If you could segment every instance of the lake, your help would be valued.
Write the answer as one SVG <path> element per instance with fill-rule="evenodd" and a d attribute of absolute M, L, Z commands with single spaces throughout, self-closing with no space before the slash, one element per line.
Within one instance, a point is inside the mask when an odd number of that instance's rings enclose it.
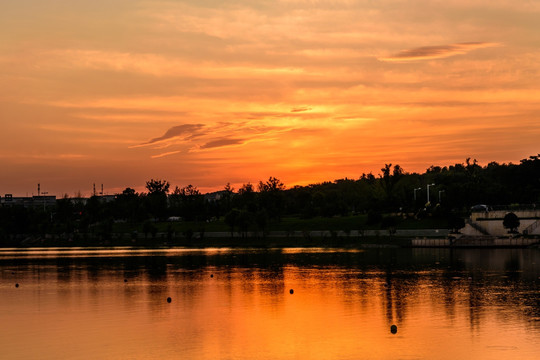
<path fill-rule="evenodd" d="M 540 249 L 374 249 L 358 250 L 303 248 L 285 249 L 178 249 L 152 250 L 117 248 L 109 249 L 82 249 L 0 249 L 0 346 L 3 359 L 353 359 L 537 359 L 540 349 Z"/>

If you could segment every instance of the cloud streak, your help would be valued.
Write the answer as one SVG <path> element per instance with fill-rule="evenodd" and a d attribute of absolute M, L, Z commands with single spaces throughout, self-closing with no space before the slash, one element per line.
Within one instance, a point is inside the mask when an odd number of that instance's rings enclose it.
<path fill-rule="evenodd" d="M 298 112 L 304 112 L 312 110 L 312 108 L 308 107 L 297 107 L 292 109 L 289 111 L 293 113 Z"/>
<path fill-rule="evenodd" d="M 182 151 L 169 151 L 171 152 L 167 152 L 155 155 L 152 155 L 151 158 L 159 158 L 163 157 L 180 153 Z"/>
<path fill-rule="evenodd" d="M 150 145 L 167 140 L 175 138 L 182 136 L 192 139 L 197 136 L 203 134 L 199 131 L 205 126 L 202 124 L 184 124 L 169 128 L 165 133 L 165 134 L 159 137 L 154 138 L 144 143 L 136 145 L 132 147 L 138 147 Z"/>
<path fill-rule="evenodd" d="M 221 147 L 241 144 L 245 141 L 242 139 L 222 138 L 224 139 L 218 139 L 208 142 L 200 147 L 200 149 L 208 149 Z"/>
<path fill-rule="evenodd" d="M 466 43 L 460 43 L 436 46 L 428 46 L 404 50 L 397 53 L 391 56 L 378 59 L 381 60 L 391 62 L 403 62 L 425 60 L 443 58 L 452 56 L 465 54 L 473 50 L 483 48 L 498 46 L 500 45 L 499 43 L 479 42 L 468 42 Z"/>

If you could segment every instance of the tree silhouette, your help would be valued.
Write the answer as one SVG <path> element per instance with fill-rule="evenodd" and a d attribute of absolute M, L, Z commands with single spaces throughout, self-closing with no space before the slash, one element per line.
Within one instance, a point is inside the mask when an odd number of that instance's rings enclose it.
<path fill-rule="evenodd" d="M 381 228 L 386 229 L 387 229 L 390 235 L 394 235 L 396 231 L 396 227 L 399 222 L 398 218 L 394 216 L 387 216 L 382 218 L 381 224 Z"/>
<path fill-rule="evenodd" d="M 149 195 L 162 194 L 167 194 L 169 190 L 170 185 L 168 181 L 158 179 L 158 180 L 151 179 L 151 180 L 146 182 L 146 187 L 149 192 Z"/>
<path fill-rule="evenodd" d="M 128 187 L 129 188 L 124 189 L 121 194 L 117 195 L 114 204 L 113 203 L 114 208 L 113 212 L 116 219 L 124 219 L 132 222 L 144 220 L 148 215 L 142 204 L 141 198 L 139 194 L 133 189 Z"/>
<path fill-rule="evenodd" d="M 189 220 L 204 220 L 206 212 L 204 197 L 196 187 L 191 184 L 180 189 L 176 187 L 171 198 L 172 206 L 176 206 L 175 210 L 179 212 L 184 219 Z"/>
<path fill-rule="evenodd" d="M 246 209 L 254 213 L 257 209 L 257 203 L 256 205 L 257 198 L 257 194 L 255 193 L 253 185 L 251 183 L 247 183 L 240 188 L 238 192 L 238 196 L 234 196 L 232 200 L 232 207 L 239 209 Z"/>
<path fill-rule="evenodd" d="M 453 213 L 449 215 L 448 222 L 448 226 L 451 230 L 452 228 L 452 233 L 458 234 L 460 229 L 464 228 L 465 227 L 465 223 L 464 219 L 460 216 L 456 214 Z"/>
<path fill-rule="evenodd" d="M 260 181 L 258 185 L 259 195 L 259 200 L 260 208 L 265 209 L 268 213 L 270 217 L 274 219 L 279 221 L 281 218 L 283 210 L 283 192 L 285 189 L 285 185 L 278 179 L 274 177 L 269 177 L 269 179 L 265 182 Z"/>
<path fill-rule="evenodd" d="M 234 230 L 237 225 L 239 221 L 240 215 L 240 210 L 236 209 L 232 209 L 231 211 L 226 214 L 224 220 L 226 224 L 230 227 L 231 237 L 234 237 Z"/>
<path fill-rule="evenodd" d="M 385 164 L 385 167 L 381 169 L 382 174 L 380 180 L 382 188 L 385 194 L 387 207 L 396 204 L 396 186 L 401 179 L 405 176 L 403 169 L 399 165 L 395 165 L 392 171 L 392 164 Z"/>
<path fill-rule="evenodd" d="M 167 214 L 167 194 L 169 190 L 170 185 L 168 181 L 162 180 L 156 180 L 152 179 L 146 182 L 146 187 L 149 192 L 147 197 L 147 204 L 149 211 L 153 216 L 157 218 L 162 219 L 166 218 Z"/>
<path fill-rule="evenodd" d="M 480 166 L 476 160 L 469 158 L 462 163 L 442 167 L 433 165 L 423 173 L 407 173 L 398 165 L 385 164 L 377 178 L 372 173 L 362 174 L 356 179 L 341 179 L 287 189 L 279 179 L 272 177 L 265 181 L 243 185 L 237 192 L 229 185 L 219 192 L 219 196 L 205 197 L 194 185 L 178 188 L 169 196 L 170 183 L 161 179 L 152 179 L 146 182 L 145 193 L 138 193 L 131 187 L 116 195 L 115 201 L 106 201 L 101 197 L 82 198 L 80 194 L 72 198 L 59 198 L 54 209 L 44 209 L 43 204 L 19 203 L 3 200 L 0 206 L 0 244 L 20 245 L 19 234 L 64 234 L 75 239 L 76 232 L 83 238 L 109 235 L 111 223 L 114 231 L 133 231 L 126 227 L 114 224 L 119 220 L 137 223 L 140 232 L 146 219 L 163 220 L 172 215 L 181 216 L 188 220 L 198 221 L 199 233 L 211 213 L 217 218 L 226 213 L 226 223 L 233 231 L 267 231 L 274 228 L 273 221 L 278 221 L 284 216 L 306 218 L 359 216 L 358 223 L 371 228 L 382 226 L 392 228 L 392 221 L 384 218 L 400 213 L 419 219 L 421 215 L 439 219 L 448 219 L 448 228 L 458 231 L 463 225 L 463 220 L 451 214 L 464 214 L 475 204 L 495 205 L 528 204 L 532 207 L 540 202 L 540 154 L 522 160 L 517 164 L 502 164 L 491 162 L 485 166 Z M 445 199 L 439 206 L 422 213 L 414 211 L 414 189 L 421 188 L 425 190 L 417 192 L 417 202 L 424 201 L 426 184 L 437 183 L 437 190 L 445 190 Z M 508 214 L 502 224 L 512 233 L 519 229 L 519 218 L 513 214 Z M 145 230 L 153 230 L 147 222 Z"/>
<path fill-rule="evenodd" d="M 265 182 L 260 181 L 258 185 L 258 188 L 259 192 L 265 192 L 280 191 L 285 190 L 285 185 L 278 179 L 274 177 L 269 177 L 269 179 Z"/>
<path fill-rule="evenodd" d="M 231 183 L 227 183 L 225 186 L 221 196 L 221 202 L 220 214 L 226 213 L 231 210 L 232 199 L 234 195 L 234 188 L 229 184 Z"/>
<path fill-rule="evenodd" d="M 509 229 L 509 233 L 517 233 L 517 229 L 520 225 L 520 221 L 518 217 L 515 213 L 510 212 L 505 215 L 503 219 L 503 227 Z"/>

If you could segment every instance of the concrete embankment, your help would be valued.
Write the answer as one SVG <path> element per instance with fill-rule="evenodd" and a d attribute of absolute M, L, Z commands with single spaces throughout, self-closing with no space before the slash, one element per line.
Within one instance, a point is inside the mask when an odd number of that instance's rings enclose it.
<path fill-rule="evenodd" d="M 450 238 L 439 239 L 433 238 L 417 238 L 411 240 L 411 246 L 414 247 L 527 247 L 540 244 L 540 238 L 510 237 L 479 237 L 463 237 L 454 239 Z"/>

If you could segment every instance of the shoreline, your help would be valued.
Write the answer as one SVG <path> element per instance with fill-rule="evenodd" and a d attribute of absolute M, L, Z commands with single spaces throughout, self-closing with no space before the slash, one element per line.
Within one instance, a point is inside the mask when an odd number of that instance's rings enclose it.
<path fill-rule="evenodd" d="M 329 236 L 297 236 L 290 234 L 283 236 L 229 236 L 222 236 L 212 236 L 216 233 L 195 234 L 189 238 L 182 236 L 139 237 L 135 238 L 128 234 L 113 234 L 109 237 L 105 237 L 94 234 L 70 234 L 38 236 L 34 235 L 18 235 L 7 238 L 0 239 L 0 249 L 13 248 L 19 249 L 36 248 L 90 248 L 94 247 L 107 248 L 121 247 L 136 248 L 257 248 L 263 249 L 276 248 L 345 248 L 356 249 L 379 248 L 520 248 L 535 247 L 540 248 L 540 237 L 522 236 L 501 237 L 485 236 L 461 236 L 417 237 L 388 235 L 366 236 L 334 234 Z"/>

